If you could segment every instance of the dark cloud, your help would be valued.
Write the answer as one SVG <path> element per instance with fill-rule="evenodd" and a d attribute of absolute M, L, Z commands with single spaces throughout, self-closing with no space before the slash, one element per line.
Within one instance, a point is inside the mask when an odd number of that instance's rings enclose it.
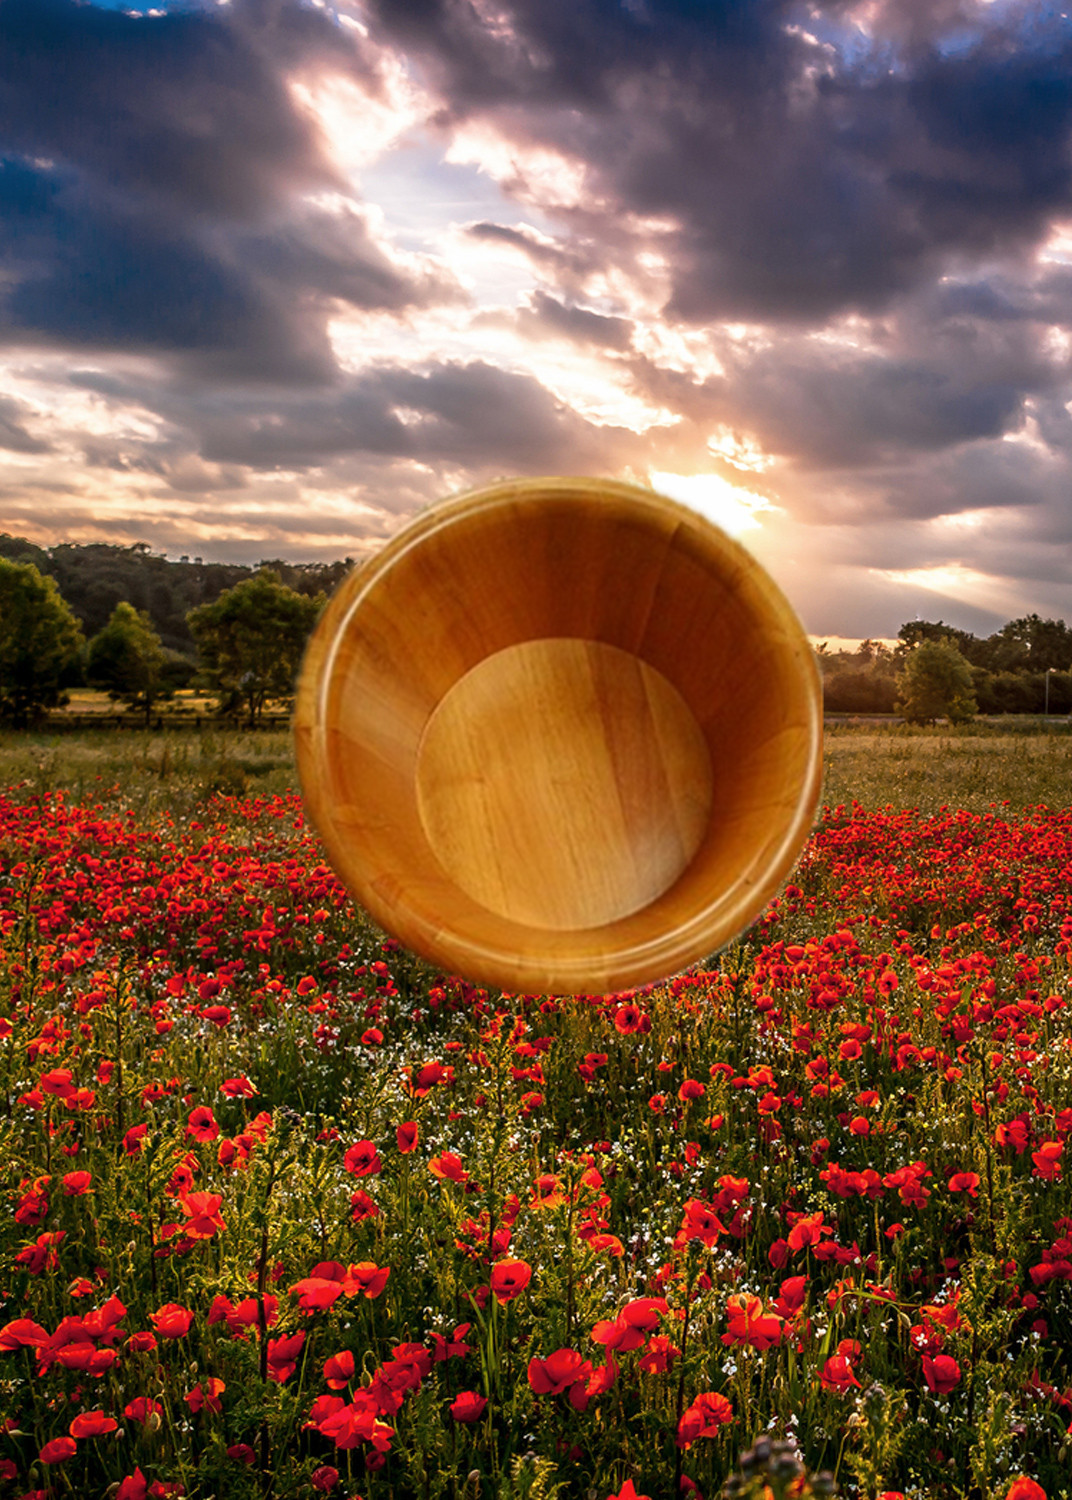
<path fill-rule="evenodd" d="M 288 0 L 237 0 L 225 9 L 138 16 L 65 0 L 5 0 L 0 9 L 0 257 L 5 273 L 0 294 L 0 336 L 4 341 L 173 354 L 216 377 L 306 382 L 330 379 L 336 372 L 325 323 L 334 305 L 400 311 L 458 294 L 445 277 L 405 271 L 380 249 L 325 154 L 311 120 L 300 111 L 285 83 L 289 67 L 330 67 L 376 86 L 355 45 L 321 12 Z M 337 212 L 311 208 L 299 195 L 326 188 L 339 190 Z"/>
<path fill-rule="evenodd" d="M 234 401 L 228 409 L 188 413 L 188 422 L 202 433 L 203 458 L 264 469 L 317 467 L 345 454 L 373 454 L 442 465 L 463 466 L 474 473 L 507 472 L 596 471 L 627 462 L 642 451 L 636 435 L 623 429 L 594 426 L 558 402 L 537 380 L 480 362 L 440 364 L 424 372 L 398 367 L 378 367 L 351 379 L 344 388 L 323 397 L 262 405 Z"/>
<path fill-rule="evenodd" d="M 726 382 L 726 398 L 716 406 L 731 420 L 753 432 L 767 451 L 790 457 L 800 465 L 823 468 L 887 463 L 909 452 L 936 450 L 997 436 L 1022 424 L 1024 391 L 1020 381 L 991 368 L 832 350 L 811 351 L 791 348 L 770 351 L 736 367 Z"/>
<path fill-rule="evenodd" d="M 614 350 L 627 350 L 631 344 L 634 328 L 631 320 L 599 313 L 576 305 L 569 305 L 538 289 L 530 298 L 529 306 L 523 310 L 519 317 L 520 327 L 536 336 L 551 335 L 563 336 L 578 343 L 598 346 Z"/>
<path fill-rule="evenodd" d="M 787 0 L 649 0 L 629 6 L 610 0 L 509 0 L 493 29 L 470 7 L 447 0 L 374 0 L 380 32 L 419 55 L 445 98 L 443 124 L 480 116 L 520 144 L 545 144 L 587 163 L 592 205 L 577 205 L 576 223 L 601 239 L 606 260 L 627 259 L 639 246 L 623 215 L 659 216 L 674 221 L 671 318 L 820 321 L 841 310 L 878 308 L 933 277 L 959 255 L 1003 252 L 1036 242 L 1052 215 L 1072 207 L 1072 36 L 1066 22 L 1043 4 L 1022 7 L 1030 22 L 1013 34 L 1003 6 L 966 29 L 964 6 L 889 4 L 878 10 L 879 35 L 837 33 L 844 4 L 796 5 Z"/>
<path fill-rule="evenodd" d="M 30 434 L 21 422 L 25 411 L 19 403 L 9 398 L 0 397 L 0 449 L 27 454 L 42 454 L 51 451 L 51 444 Z"/>
<path fill-rule="evenodd" d="M 479 241 L 504 244 L 525 254 L 535 267 L 561 278 L 572 281 L 596 269 L 601 262 L 597 247 L 572 240 L 558 241 L 537 234 L 529 228 L 503 225 L 487 221 L 479 221 L 466 226 L 466 234 Z"/>
<path fill-rule="evenodd" d="M 162 212 L 246 218 L 265 212 L 290 188 L 315 184 L 341 186 L 323 154 L 311 122 L 298 112 L 284 84 L 283 66 L 333 56 L 341 66 L 356 67 L 356 55 L 323 13 L 293 4 L 252 4 L 239 0 L 227 7 L 141 16 L 68 0 L 5 0 L 0 9 L 0 134 L 13 151 L 75 165 L 97 183 L 141 201 L 152 200 Z"/>

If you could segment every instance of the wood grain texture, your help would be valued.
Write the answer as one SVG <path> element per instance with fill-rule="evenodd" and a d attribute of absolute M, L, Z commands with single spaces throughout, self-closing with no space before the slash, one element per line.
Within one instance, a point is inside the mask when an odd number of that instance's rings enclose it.
<path fill-rule="evenodd" d="M 507 483 L 429 510 L 343 583 L 326 611 L 306 653 L 295 718 L 297 757 L 307 807 L 341 878 L 379 923 L 406 945 L 449 970 L 501 987 L 540 992 L 604 992 L 664 977 L 716 950 L 750 923 L 787 875 L 811 826 L 821 775 L 821 692 L 810 645 L 778 588 L 744 549 L 692 512 L 648 491 L 607 481 L 548 479 Z"/>
<path fill-rule="evenodd" d="M 431 848 L 455 884 L 491 911 L 529 925 L 564 932 L 603 925 L 648 905 L 681 875 L 701 842 L 711 811 L 711 766 L 705 738 L 685 702 L 666 679 L 636 656 L 601 642 L 547 637 L 510 647 L 482 660 L 456 683 L 432 714 L 420 743 L 417 773 L 418 809 Z"/>

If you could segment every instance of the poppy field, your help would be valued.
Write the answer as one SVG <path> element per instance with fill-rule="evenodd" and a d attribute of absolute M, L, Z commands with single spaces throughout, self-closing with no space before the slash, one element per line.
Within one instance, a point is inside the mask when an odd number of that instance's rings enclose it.
<path fill-rule="evenodd" d="M 182 813 L 142 805 L 103 784 L 96 795 L 17 784 L 0 793 L 0 1497 L 335 1497 L 574 1497 L 589 1500 L 790 1493 L 1029 1500 L 1072 1494 L 1072 1196 L 1067 1141 L 1072 1128 L 1072 809 L 827 805 L 791 881 L 743 940 L 702 967 L 646 990 L 607 996 L 507 996 L 431 970 L 371 927 L 333 878 L 294 792 L 212 796 Z"/>

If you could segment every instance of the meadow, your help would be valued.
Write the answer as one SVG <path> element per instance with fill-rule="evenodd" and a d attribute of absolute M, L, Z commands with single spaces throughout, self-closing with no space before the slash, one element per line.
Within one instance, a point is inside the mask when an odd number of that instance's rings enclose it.
<path fill-rule="evenodd" d="M 303 818 L 286 736 L 134 732 L 0 737 L 0 1496 L 217 1497 L 607 1497 L 821 1494 L 1029 1500 L 1072 1494 L 1072 1202 L 1062 1151 L 1071 1128 L 1072 740 L 1063 721 L 1043 735 L 981 725 L 954 732 L 837 727 L 827 735 L 823 813 L 791 882 L 738 944 L 667 984 L 613 996 L 507 996 L 432 971 L 371 928 L 338 886 Z"/>

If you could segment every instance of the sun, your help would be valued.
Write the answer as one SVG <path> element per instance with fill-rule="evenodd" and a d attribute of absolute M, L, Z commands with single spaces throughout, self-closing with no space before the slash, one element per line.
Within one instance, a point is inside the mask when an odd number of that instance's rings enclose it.
<path fill-rule="evenodd" d="M 661 493 L 690 507 L 735 538 L 761 527 L 760 515 L 776 508 L 761 495 L 733 484 L 717 474 L 684 475 L 652 470 L 649 475 L 652 486 Z"/>

